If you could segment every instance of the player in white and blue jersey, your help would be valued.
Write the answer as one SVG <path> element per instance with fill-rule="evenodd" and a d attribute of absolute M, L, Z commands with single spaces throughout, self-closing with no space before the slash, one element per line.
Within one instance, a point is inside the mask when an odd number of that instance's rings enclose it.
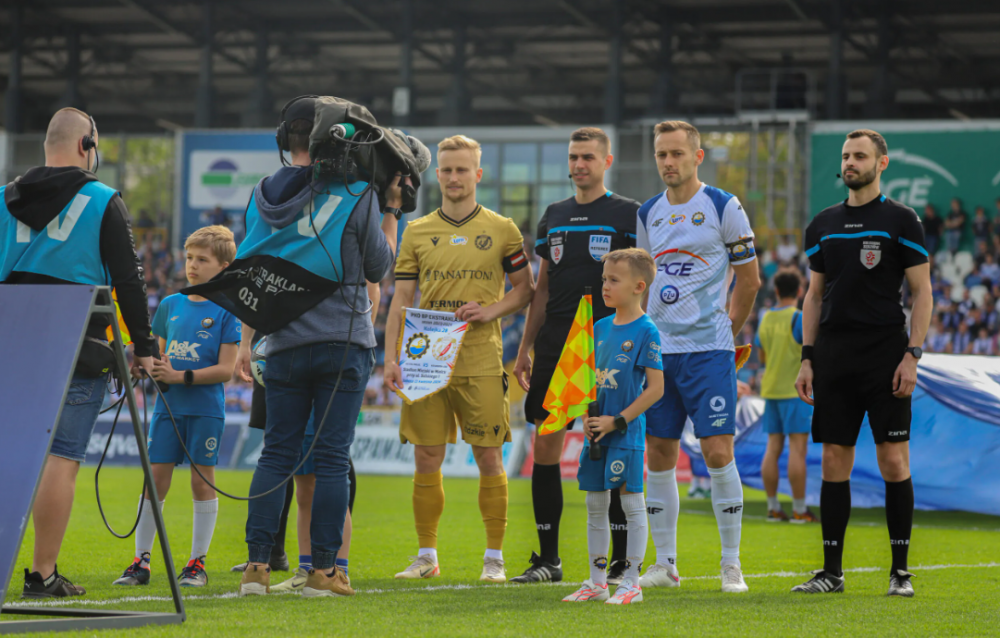
<path fill-rule="evenodd" d="M 643 601 L 639 578 L 647 541 L 647 520 L 643 486 L 645 422 L 644 412 L 663 395 L 663 381 L 659 331 L 642 309 L 641 302 L 655 274 L 655 265 L 647 252 L 629 247 L 603 255 L 602 298 L 607 307 L 615 309 L 615 314 L 596 322 L 594 329 L 598 416 L 588 416 L 584 421 L 587 438 L 580 459 L 578 474 L 579 486 L 587 495 L 590 578 L 577 591 L 562 600 L 566 602 L 602 601 L 612 604 L 629 604 Z M 608 549 L 611 539 L 609 512 L 612 491 L 618 491 L 627 523 L 625 572 L 612 597 L 608 590 Z M 600 447 L 600 460 L 591 459 L 591 446 Z"/>
<path fill-rule="evenodd" d="M 157 400 L 150 427 L 148 444 L 150 460 L 159 498 L 165 499 L 170 487 L 174 467 L 188 460 L 177 436 L 178 430 L 201 475 L 213 483 L 225 422 L 224 383 L 233 376 L 241 334 L 241 324 L 232 314 L 201 296 L 176 294 L 163 299 L 152 321 L 152 332 L 158 337 L 163 359 L 154 361 L 151 377 L 171 387 L 167 398 L 170 414 L 162 400 Z M 218 500 L 214 490 L 192 468 L 193 528 L 191 557 L 179 578 L 181 586 L 203 586 L 207 584 L 205 563 L 218 514 Z M 236 249 L 232 232 L 223 226 L 211 226 L 197 230 L 186 240 L 186 276 L 191 285 L 208 282 L 234 260 Z M 144 585 L 149 583 L 151 554 L 156 532 L 148 491 L 141 501 L 142 514 L 136 529 L 134 561 L 114 585 Z"/>
<path fill-rule="evenodd" d="M 704 157 L 697 128 L 685 122 L 667 120 L 654 128 L 654 145 L 657 167 L 668 189 L 645 203 L 638 212 L 637 247 L 648 250 L 658 268 L 648 296 L 647 312 L 659 329 L 663 354 L 664 395 L 647 413 L 648 481 L 648 507 L 657 560 L 641 579 L 641 586 L 679 586 L 680 580 L 676 564 L 676 529 L 680 504 L 675 473 L 684 423 L 690 416 L 711 476 L 711 496 L 722 542 L 722 591 L 738 593 L 747 591 L 739 560 L 743 492 L 733 453 L 737 394 L 734 343 L 751 310 L 760 284 L 752 233 L 746 214 L 735 196 L 700 182 L 697 170 Z M 734 275 L 736 279 L 728 312 L 725 301 Z"/>

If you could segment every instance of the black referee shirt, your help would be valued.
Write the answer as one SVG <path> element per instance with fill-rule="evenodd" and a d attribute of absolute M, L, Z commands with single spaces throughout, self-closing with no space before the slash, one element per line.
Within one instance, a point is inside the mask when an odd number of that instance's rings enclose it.
<path fill-rule="evenodd" d="M 637 215 L 640 203 L 608 191 L 606 195 L 586 204 L 580 204 L 572 197 L 549 205 L 538 224 L 535 253 L 548 262 L 548 283 L 549 295 L 546 311 L 547 319 L 572 321 L 585 287 L 590 286 L 592 291 L 594 322 L 614 312 L 605 306 L 601 293 L 603 269 L 602 256 L 608 252 L 625 248 L 635 247 Z"/>
<path fill-rule="evenodd" d="M 811 270 L 825 275 L 825 280 L 820 325 L 827 328 L 848 329 L 904 327 L 905 321 L 901 299 L 901 292 L 905 269 L 928 262 L 928 254 L 924 246 L 924 234 L 921 222 L 914 210 L 880 194 L 869 203 L 856 207 L 847 205 L 846 201 L 823 210 L 812 220 L 805 232 L 805 253 L 809 260 Z"/>

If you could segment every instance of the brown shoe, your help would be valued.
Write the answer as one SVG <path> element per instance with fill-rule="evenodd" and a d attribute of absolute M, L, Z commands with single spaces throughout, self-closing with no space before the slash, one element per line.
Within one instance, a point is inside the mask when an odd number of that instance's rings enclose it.
<path fill-rule="evenodd" d="M 265 566 L 253 565 L 248 565 L 242 576 L 239 588 L 239 596 L 242 597 L 250 595 L 264 595 L 270 593 L 270 568 Z"/>
<path fill-rule="evenodd" d="M 302 597 L 320 597 L 353 596 L 356 592 L 351 588 L 349 579 L 340 568 L 336 567 L 332 575 L 328 575 L 323 570 L 310 570 L 305 584 L 302 590 Z"/>

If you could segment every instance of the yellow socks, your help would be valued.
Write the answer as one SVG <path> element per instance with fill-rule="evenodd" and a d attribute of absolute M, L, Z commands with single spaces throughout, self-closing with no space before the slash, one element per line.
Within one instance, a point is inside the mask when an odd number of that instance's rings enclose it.
<path fill-rule="evenodd" d="M 418 536 L 420 548 L 436 548 L 438 527 L 445 503 L 445 496 L 443 488 L 441 470 L 431 474 L 414 473 L 414 490 L 412 499 L 416 529 Z M 506 486 L 504 488 L 504 513 L 506 510 Z M 504 477 L 504 487 L 506 482 L 506 477 Z M 501 540 L 503 534 L 501 529 Z"/>
<path fill-rule="evenodd" d="M 487 548 L 491 550 L 501 550 L 503 543 L 507 521 L 508 497 L 508 482 L 506 474 L 503 473 L 497 476 L 480 476 L 479 504 L 486 530 Z"/>

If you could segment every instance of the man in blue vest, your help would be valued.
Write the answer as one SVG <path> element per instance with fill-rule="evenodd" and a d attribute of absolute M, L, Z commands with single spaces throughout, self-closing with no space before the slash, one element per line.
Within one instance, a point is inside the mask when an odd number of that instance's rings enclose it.
<path fill-rule="evenodd" d="M 130 217 L 118 192 L 99 182 L 92 171 L 96 162 L 98 134 L 92 117 L 76 109 L 66 108 L 56 112 L 49 124 L 44 145 L 46 166 L 33 168 L 0 189 L 0 282 L 7 284 L 60 284 L 109 285 L 115 287 L 123 318 L 134 342 L 133 376 L 139 378 L 139 368 L 151 370 L 156 347 L 151 333 L 145 285 L 131 234 Z M 105 339 L 110 320 L 102 316 L 92 318 L 54 436 L 33 507 L 35 538 L 32 571 L 25 569 L 24 598 L 43 598 L 82 595 L 86 591 L 58 573 L 56 562 L 71 513 L 78 469 L 82 462 L 106 392 L 108 370 L 113 366 L 113 354 Z"/>
<path fill-rule="evenodd" d="M 380 218 L 379 200 L 363 181 L 346 186 L 341 177 L 323 178 L 310 154 L 309 137 L 321 98 L 302 97 L 285 106 L 278 134 L 278 148 L 291 153 L 291 163 L 257 185 L 246 210 L 246 236 L 231 267 L 206 286 L 217 288 L 208 298 L 232 309 L 245 323 L 236 372 L 248 378 L 250 349 L 255 329 L 268 334 L 265 382 L 267 413 L 264 446 L 250 487 L 250 495 L 264 495 L 250 501 L 246 529 L 249 558 L 239 589 L 240 596 L 270 593 L 270 558 L 285 497 L 285 487 L 274 489 L 293 472 L 300 456 L 307 422 L 314 407 L 316 414 L 316 440 L 313 456 L 316 480 L 311 523 L 312 566 L 302 591 L 306 597 L 354 595 L 346 575 L 335 563 L 340 546 L 348 503 L 349 453 L 366 386 L 374 361 L 375 338 L 365 282 L 377 283 L 390 271 L 395 251 L 397 220 L 391 213 Z M 385 192 L 386 211 L 402 207 L 402 192 L 398 177 Z"/>

